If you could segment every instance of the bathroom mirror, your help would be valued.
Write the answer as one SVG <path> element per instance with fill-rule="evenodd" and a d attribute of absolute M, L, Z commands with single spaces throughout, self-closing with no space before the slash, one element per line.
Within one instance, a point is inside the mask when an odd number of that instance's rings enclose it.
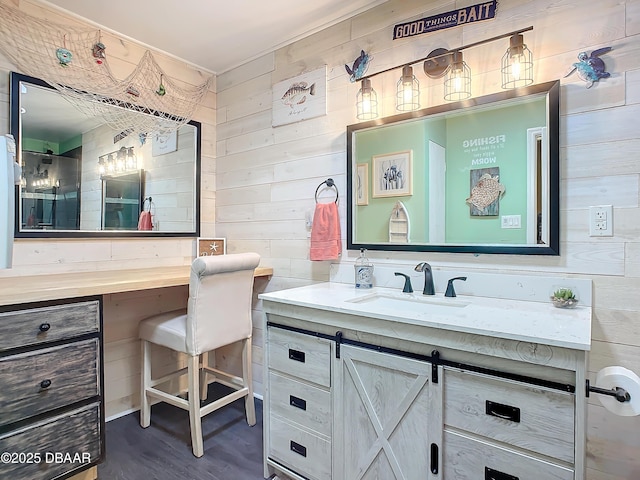
<path fill-rule="evenodd" d="M 398 251 L 430 251 L 509 254 L 559 255 L 559 80 L 347 126 L 347 248 Z"/>
<path fill-rule="evenodd" d="M 164 135 L 154 132 L 142 136 L 114 130 L 98 116 L 89 116 L 75 107 L 58 92 L 42 80 L 11 72 L 11 132 L 16 140 L 19 160 L 22 166 L 21 184 L 17 189 L 15 237 L 66 237 L 169 236 L 190 237 L 199 235 L 200 199 L 200 164 L 201 140 L 200 123 L 192 121 L 180 127 L 175 133 Z M 138 218 L 143 211 L 148 211 L 153 221 L 138 223 Z"/>

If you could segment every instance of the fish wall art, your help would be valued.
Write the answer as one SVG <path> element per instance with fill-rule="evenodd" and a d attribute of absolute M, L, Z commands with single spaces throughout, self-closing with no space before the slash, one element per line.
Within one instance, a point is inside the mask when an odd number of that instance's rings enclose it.
<path fill-rule="evenodd" d="M 273 86 L 272 125 L 274 127 L 292 123 L 320 116 L 326 115 L 326 93 L 327 71 L 326 65 L 318 69 L 278 83 Z"/>

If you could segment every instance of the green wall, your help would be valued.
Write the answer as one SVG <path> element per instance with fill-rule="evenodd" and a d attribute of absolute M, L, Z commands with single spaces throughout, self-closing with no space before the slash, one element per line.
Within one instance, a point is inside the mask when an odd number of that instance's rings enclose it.
<path fill-rule="evenodd" d="M 422 214 L 426 205 L 427 193 L 424 188 L 419 187 L 428 182 L 426 164 L 426 158 L 423 122 L 418 121 L 389 126 L 383 129 L 362 130 L 356 133 L 354 143 L 357 147 L 355 153 L 356 163 L 368 163 L 369 204 L 365 206 L 355 206 L 357 211 L 354 240 L 358 242 L 369 243 L 387 243 L 389 238 L 388 232 L 389 220 L 393 207 L 398 200 L 404 204 L 409 214 L 411 227 L 410 238 L 412 242 L 416 239 L 428 237 L 426 216 Z M 397 197 L 372 198 L 372 159 L 374 155 L 386 154 L 411 149 L 413 161 L 413 195 Z"/>
<path fill-rule="evenodd" d="M 514 106 L 473 112 L 447 119 L 447 133 L 446 214 L 446 243 L 526 244 L 527 206 L 527 160 L 526 155 L 527 129 L 546 125 L 546 98 L 536 100 Z M 499 178 L 506 190 L 499 203 L 499 214 L 495 216 L 471 216 L 469 206 L 465 201 L 470 195 L 470 170 L 477 169 L 499 167 Z M 501 229 L 501 215 L 521 215 L 521 229 Z M 476 139 L 488 139 L 488 144 L 472 146 L 468 144 Z"/>

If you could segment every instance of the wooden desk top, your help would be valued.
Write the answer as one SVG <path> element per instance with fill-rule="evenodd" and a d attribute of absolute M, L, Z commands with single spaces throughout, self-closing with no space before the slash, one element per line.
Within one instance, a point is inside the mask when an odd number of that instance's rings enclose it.
<path fill-rule="evenodd" d="M 145 269 L 138 269 L 111 271 L 98 271 L 58 274 L 47 274 L 35 276 L 6 277 L 0 278 L 0 305 L 7 305 L 41 301 L 125 292 L 184 285 L 188 285 L 190 274 L 190 265 L 175 267 L 157 267 Z M 259 267 L 255 270 L 254 277 L 264 277 L 273 275 L 273 269 L 269 267 Z"/>

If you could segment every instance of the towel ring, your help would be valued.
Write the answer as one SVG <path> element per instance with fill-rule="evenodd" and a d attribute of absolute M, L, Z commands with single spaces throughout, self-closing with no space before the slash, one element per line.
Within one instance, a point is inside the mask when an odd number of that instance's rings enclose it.
<path fill-rule="evenodd" d="M 318 193 L 320 189 L 323 185 L 325 185 L 329 188 L 335 188 L 336 192 L 336 196 L 335 203 L 337 203 L 338 202 L 339 194 L 337 187 L 335 184 L 334 180 L 332 178 L 328 178 L 328 179 L 320 183 L 316 189 L 315 194 L 315 202 L 318 203 Z"/>
<path fill-rule="evenodd" d="M 152 208 L 154 205 L 152 201 L 152 197 L 148 197 L 143 200 L 143 211 L 147 211 L 151 213 Z M 148 203 L 149 208 L 148 210 L 146 209 L 147 205 L 147 201 Z"/>

